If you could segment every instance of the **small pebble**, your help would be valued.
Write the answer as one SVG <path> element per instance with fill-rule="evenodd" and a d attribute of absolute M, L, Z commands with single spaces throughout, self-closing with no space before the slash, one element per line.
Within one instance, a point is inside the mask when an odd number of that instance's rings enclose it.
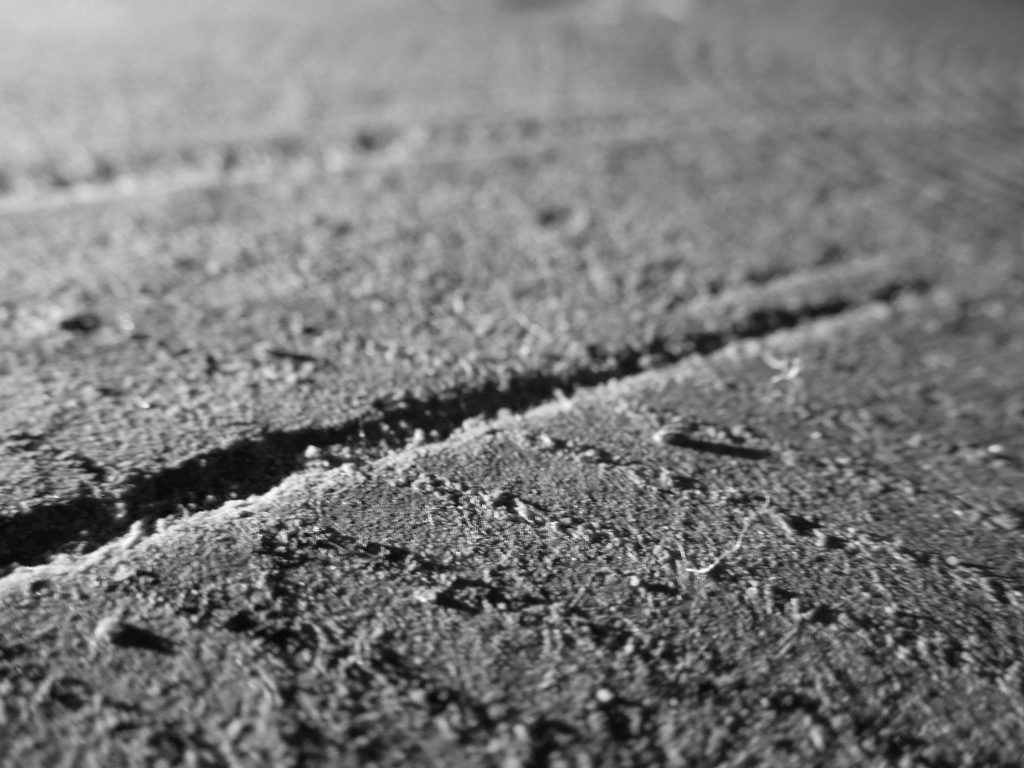
<path fill-rule="evenodd" d="M 556 226 L 565 222 L 569 219 L 573 212 L 570 207 L 562 205 L 552 205 L 541 208 L 537 213 L 537 221 L 540 226 L 547 228 Z"/>
<path fill-rule="evenodd" d="M 95 646 L 109 643 L 122 627 L 123 625 L 120 615 L 111 615 L 100 620 L 95 627 L 92 636 L 92 641 Z"/>
<path fill-rule="evenodd" d="M 676 429 L 669 427 L 663 427 L 654 432 L 651 439 L 657 444 L 662 445 L 669 444 L 678 437 L 679 433 Z"/>
<path fill-rule="evenodd" d="M 487 705 L 486 710 L 487 719 L 494 723 L 500 722 L 508 718 L 510 713 L 509 707 L 505 704 L 500 702 L 496 702 Z"/>
<path fill-rule="evenodd" d="M 626 469 L 625 474 L 628 481 L 638 488 L 642 488 L 646 487 L 646 482 L 642 476 L 639 473 L 632 469 Z"/>
<path fill-rule="evenodd" d="M 135 576 L 135 569 L 121 562 L 109 579 L 114 583 L 118 583 L 126 581 Z"/>
<path fill-rule="evenodd" d="M 661 545 L 658 545 L 653 548 L 652 553 L 659 562 L 666 563 L 673 560 L 673 554 L 669 549 Z"/>
<path fill-rule="evenodd" d="M 614 692 L 607 688 L 600 688 L 595 692 L 595 697 L 600 704 L 608 704 L 615 700 L 616 697 Z"/>
<path fill-rule="evenodd" d="M 515 499 L 513 506 L 518 516 L 528 523 L 535 524 L 542 522 L 542 516 L 538 508 L 520 499 Z"/>
<path fill-rule="evenodd" d="M 826 738 L 824 728 L 818 724 L 814 724 L 809 729 L 808 734 L 810 742 L 816 751 L 820 752 L 824 752 L 826 748 Z"/>
<path fill-rule="evenodd" d="M 998 527 L 1009 531 L 1018 529 L 1021 525 L 1021 519 L 1016 515 L 1008 513 L 1002 513 L 991 518 L 991 523 Z"/>
<path fill-rule="evenodd" d="M 544 432 L 537 437 L 537 445 L 544 450 L 552 450 L 558 447 L 557 441 L 549 435 Z"/>
<path fill-rule="evenodd" d="M 572 538 L 576 540 L 583 541 L 590 543 L 593 539 L 593 533 L 581 525 L 572 531 Z"/>
<path fill-rule="evenodd" d="M 417 602 L 423 604 L 431 604 L 436 602 L 438 596 L 443 590 L 436 587 L 420 587 L 413 591 L 412 598 Z"/>
<path fill-rule="evenodd" d="M 366 477 L 362 473 L 358 472 L 358 465 L 354 462 L 343 462 L 338 467 L 339 473 L 358 479 L 363 479 Z"/>
<path fill-rule="evenodd" d="M 966 522 L 973 524 L 980 522 L 982 515 L 977 509 L 954 509 L 953 514 L 961 518 Z"/>

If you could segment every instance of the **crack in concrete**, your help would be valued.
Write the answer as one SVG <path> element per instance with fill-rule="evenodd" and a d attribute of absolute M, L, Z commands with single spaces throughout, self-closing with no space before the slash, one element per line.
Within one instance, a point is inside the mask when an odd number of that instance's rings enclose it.
<path fill-rule="evenodd" d="M 578 389 L 621 379 L 651 368 L 663 368 L 694 355 L 706 355 L 743 339 L 756 339 L 821 318 L 837 316 L 875 302 L 893 304 L 901 294 L 923 294 L 932 286 L 920 278 L 877 277 L 853 296 L 836 294 L 804 298 L 797 304 L 784 297 L 794 294 L 794 278 L 777 281 L 780 295 L 766 301 L 743 301 L 743 292 L 735 291 L 721 304 L 725 318 L 721 328 L 710 330 L 694 330 L 674 338 L 654 338 L 640 348 L 619 349 L 596 356 L 590 364 L 580 363 L 567 371 L 535 370 L 484 380 L 475 387 L 436 393 L 427 397 L 394 402 L 377 400 L 366 412 L 335 426 L 275 431 L 194 456 L 180 464 L 152 474 L 131 474 L 110 498 L 90 494 L 36 506 L 0 524 L 0 575 L 19 565 L 38 565 L 66 552 L 88 553 L 130 532 L 142 537 L 151 526 L 191 512 L 215 510 L 231 500 L 267 493 L 303 469 L 299 458 L 308 447 L 345 446 L 363 461 L 373 461 L 412 444 L 443 441 L 468 419 L 491 418 L 500 411 L 520 413 Z M 798 277 L 812 282 L 828 269 Z M 764 287 L 753 291 L 754 297 L 766 292 Z"/>

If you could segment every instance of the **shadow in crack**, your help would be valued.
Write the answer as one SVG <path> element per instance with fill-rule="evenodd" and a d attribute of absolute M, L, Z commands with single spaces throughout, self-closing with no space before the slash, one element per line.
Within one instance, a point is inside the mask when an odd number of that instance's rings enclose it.
<path fill-rule="evenodd" d="M 666 444 L 712 454 L 751 460 L 762 460 L 768 458 L 772 455 L 770 450 L 755 448 L 727 443 L 713 442 L 695 439 L 680 434 L 672 434 L 663 438 Z"/>
<path fill-rule="evenodd" d="M 371 461 L 389 450 L 404 447 L 418 429 L 444 439 L 467 418 L 492 416 L 500 409 L 524 410 L 552 398 L 556 389 L 565 392 L 638 371 L 641 351 L 632 351 L 615 357 L 604 369 L 584 368 L 569 376 L 529 373 L 500 382 L 489 381 L 474 389 L 445 393 L 424 399 L 375 404 L 364 414 L 338 426 L 270 432 L 192 457 L 178 465 L 153 473 L 136 473 L 131 475 L 108 496 L 90 495 L 38 505 L 0 523 L 0 572 L 16 565 L 35 565 L 63 552 L 78 553 L 89 551 L 125 533 L 132 523 L 217 507 L 230 499 L 265 493 L 302 467 L 301 455 L 308 446 L 349 446 Z"/>

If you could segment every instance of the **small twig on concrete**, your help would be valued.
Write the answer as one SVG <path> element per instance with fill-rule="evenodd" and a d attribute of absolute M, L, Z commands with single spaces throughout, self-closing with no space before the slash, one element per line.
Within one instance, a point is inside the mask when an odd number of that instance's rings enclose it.
<path fill-rule="evenodd" d="M 765 350 L 762 356 L 763 361 L 771 368 L 778 372 L 769 380 L 772 385 L 786 381 L 791 381 L 797 378 L 801 374 L 802 368 L 802 364 L 799 357 L 784 359 L 777 358 L 769 350 Z"/>
<path fill-rule="evenodd" d="M 744 537 L 755 517 L 763 513 L 771 503 L 770 497 L 766 494 L 764 505 L 761 510 L 751 514 L 746 518 L 736 541 L 729 549 L 725 550 L 714 560 L 708 565 L 697 567 L 682 566 L 680 570 L 687 573 L 706 575 L 719 566 L 725 558 L 739 551 L 742 545 Z M 677 547 L 683 564 L 687 561 L 683 544 L 679 543 Z"/>

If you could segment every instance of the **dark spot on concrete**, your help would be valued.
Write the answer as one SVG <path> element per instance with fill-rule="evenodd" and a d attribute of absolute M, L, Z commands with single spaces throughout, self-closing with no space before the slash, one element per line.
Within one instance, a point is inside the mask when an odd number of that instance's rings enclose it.
<path fill-rule="evenodd" d="M 174 642 L 150 630 L 131 624 L 123 623 L 110 635 L 110 642 L 121 647 L 128 647 L 151 651 L 166 655 L 174 652 Z"/>
<path fill-rule="evenodd" d="M 186 741 L 182 736 L 166 730 L 154 733 L 148 740 L 148 747 L 161 763 L 176 764 L 181 763 L 186 753 Z"/>
<path fill-rule="evenodd" d="M 49 688 L 48 699 L 53 702 L 70 711 L 76 711 L 87 703 L 92 693 L 91 689 L 85 682 L 73 677 L 61 677 L 53 681 Z"/>
<path fill-rule="evenodd" d="M 114 181 L 118 175 L 118 170 L 114 162 L 107 158 L 102 156 L 95 156 L 93 159 L 93 166 L 91 176 L 93 182 L 105 184 Z"/>
<path fill-rule="evenodd" d="M 90 333 L 94 332 L 100 328 L 102 324 L 102 320 L 97 314 L 90 312 L 84 312 L 67 317 L 59 323 L 61 329 L 77 333 Z"/>
<path fill-rule="evenodd" d="M 537 221 L 540 226 L 547 228 L 558 226 L 566 222 L 570 217 L 572 213 L 572 209 L 567 206 L 553 205 L 543 207 L 537 211 Z"/>
<path fill-rule="evenodd" d="M 313 220 L 314 225 L 327 231 L 333 238 L 341 238 L 351 233 L 355 228 L 353 223 L 347 219 L 339 218 L 334 218 L 324 215 L 317 215 Z"/>
<path fill-rule="evenodd" d="M 394 137 L 393 132 L 380 128 L 373 129 L 369 128 L 365 128 L 358 131 L 355 135 L 353 140 L 356 148 L 362 152 L 369 153 L 379 151 L 385 148 L 393 141 Z"/>
<path fill-rule="evenodd" d="M 237 149 L 233 147 L 227 147 L 222 152 L 220 158 L 220 167 L 222 173 L 229 173 L 236 169 L 241 164 L 241 156 Z"/>
<path fill-rule="evenodd" d="M 678 432 L 672 432 L 665 435 L 663 439 L 664 444 L 687 448 L 698 451 L 714 454 L 753 460 L 761 460 L 771 456 L 771 451 L 767 450 L 718 442 L 714 442 L 693 438 Z"/>
<path fill-rule="evenodd" d="M 51 168 L 46 175 L 46 185 L 54 189 L 66 189 L 73 185 L 72 179 L 66 174 Z"/>
<path fill-rule="evenodd" d="M 306 141 L 302 137 L 293 135 L 287 135 L 274 138 L 271 142 L 271 146 L 274 152 L 286 158 L 292 159 L 300 157 L 308 151 L 308 146 Z"/>
<path fill-rule="evenodd" d="M 839 244 L 835 243 L 830 243 L 822 251 L 817 261 L 818 265 L 833 265 L 842 261 L 846 258 L 847 253 L 845 248 Z"/>
<path fill-rule="evenodd" d="M 243 610 L 236 613 L 228 619 L 224 626 L 228 631 L 241 633 L 251 631 L 259 625 L 257 621 L 250 611 Z"/>

